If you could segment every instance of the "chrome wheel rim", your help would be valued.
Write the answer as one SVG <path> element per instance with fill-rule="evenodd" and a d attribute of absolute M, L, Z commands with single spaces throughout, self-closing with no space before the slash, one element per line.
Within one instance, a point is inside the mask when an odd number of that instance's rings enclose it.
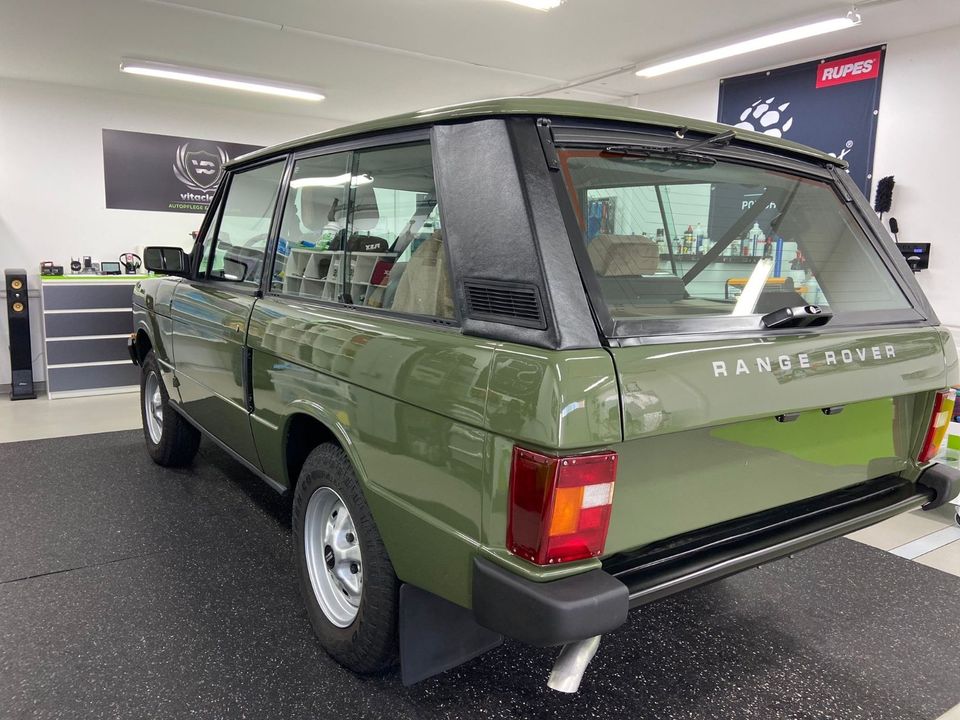
<path fill-rule="evenodd" d="M 163 404 L 159 379 L 155 372 L 150 372 L 147 377 L 144 386 L 143 398 L 144 408 L 144 415 L 147 427 L 151 440 L 154 444 L 159 444 L 162 436 L 163 414 Z"/>
<path fill-rule="evenodd" d="M 332 488 L 322 487 L 313 492 L 308 502 L 304 523 L 304 545 L 307 569 L 314 595 L 324 614 L 331 623 L 340 628 L 349 626 L 357 616 L 362 595 L 363 577 L 360 547 L 354 523 L 350 514 L 340 496 Z"/>

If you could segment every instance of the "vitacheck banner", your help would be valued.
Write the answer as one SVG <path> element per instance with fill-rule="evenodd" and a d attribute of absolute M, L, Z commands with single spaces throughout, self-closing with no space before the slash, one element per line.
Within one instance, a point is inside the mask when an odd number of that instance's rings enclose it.
<path fill-rule="evenodd" d="M 871 178 L 884 55 L 884 47 L 875 47 L 843 55 L 754 74 L 724 79 L 720 84 L 719 121 L 809 145 L 848 161 L 850 175 L 868 198 Z"/>
<path fill-rule="evenodd" d="M 208 208 L 222 176 L 224 164 L 237 156 L 256 150 L 259 146 L 118 130 L 104 129 L 102 133 L 106 208 L 177 212 L 202 213 Z"/>

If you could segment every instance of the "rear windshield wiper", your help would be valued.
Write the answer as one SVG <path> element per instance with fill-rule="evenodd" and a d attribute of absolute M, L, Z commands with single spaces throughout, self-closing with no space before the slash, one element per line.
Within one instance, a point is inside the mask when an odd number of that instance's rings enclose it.
<path fill-rule="evenodd" d="M 766 329 L 785 328 L 794 328 L 820 326 L 825 325 L 833 316 L 832 312 L 817 305 L 810 305 L 780 308 L 761 317 L 761 323 Z"/>
<path fill-rule="evenodd" d="M 681 145 L 676 144 L 659 146 L 641 145 L 612 145 L 605 148 L 602 154 L 618 155 L 624 157 L 649 158 L 653 156 L 664 157 L 669 157 L 706 164 L 715 164 L 716 160 L 709 156 L 696 152 L 710 145 L 721 147 L 727 145 L 734 138 L 735 134 L 733 130 L 728 130 L 691 144 Z"/>

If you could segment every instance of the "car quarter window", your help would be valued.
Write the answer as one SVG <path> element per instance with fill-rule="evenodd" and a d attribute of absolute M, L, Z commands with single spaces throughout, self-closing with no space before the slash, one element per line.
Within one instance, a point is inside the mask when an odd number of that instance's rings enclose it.
<path fill-rule="evenodd" d="M 429 143 L 424 142 L 305 158 L 295 164 L 283 213 L 271 287 L 276 292 L 397 312 L 445 319 L 454 319 L 453 297 L 447 268 Z"/>
<path fill-rule="evenodd" d="M 356 305 L 379 308 L 398 313 L 448 319 L 455 319 L 454 306 L 433 172 L 431 148 L 427 142 L 357 152 L 348 221 L 350 235 L 346 245 L 346 300 Z"/>
<path fill-rule="evenodd" d="M 296 162 L 293 169 L 282 216 L 270 289 L 276 292 L 331 301 L 339 300 L 341 296 L 340 278 L 342 266 L 341 236 L 345 229 L 352 155 L 349 151 L 302 159 Z"/>
<path fill-rule="evenodd" d="M 216 228 L 223 205 L 223 198 L 221 197 L 215 206 L 209 211 L 210 215 L 209 223 L 205 229 L 203 235 L 199 236 L 196 240 L 193 253 L 199 254 L 199 260 L 196 266 L 197 277 L 206 279 L 209 267 L 209 260 L 214 243 L 213 239 Z"/>
<path fill-rule="evenodd" d="M 265 251 L 285 161 L 280 160 L 260 167 L 234 173 L 228 186 L 217 235 L 213 243 L 208 275 L 210 279 L 236 282 L 255 287 L 259 285 L 262 274 Z"/>

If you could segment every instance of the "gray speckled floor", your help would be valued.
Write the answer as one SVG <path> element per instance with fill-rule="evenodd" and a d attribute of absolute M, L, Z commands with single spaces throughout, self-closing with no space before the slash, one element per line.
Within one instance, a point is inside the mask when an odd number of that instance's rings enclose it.
<path fill-rule="evenodd" d="M 467 665 L 409 689 L 396 676 L 357 678 L 330 661 L 314 642 L 293 582 L 287 504 L 208 443 L 192 469 L 173 472 L 155 467 L 143 451 L 137 431 L 0 445 L 0 718 L 530 718 L 935 718 L 960 700 L 960 579 L 848 540 L 838 540 L 800 555 L 650 606 L 604 642 L 576 697 L 546 691 L 544 682 L 554 653 L 510 643 Z"/>

